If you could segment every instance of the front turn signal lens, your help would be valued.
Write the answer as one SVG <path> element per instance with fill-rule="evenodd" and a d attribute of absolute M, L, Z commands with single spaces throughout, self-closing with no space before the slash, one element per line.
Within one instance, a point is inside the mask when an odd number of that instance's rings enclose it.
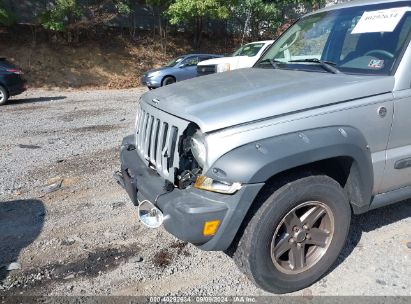
<path fill-rule="evenodd" d="M 233 194 L 242 188 L 240 183 L 227 183 L 214 180 L 211 178 L 205 176 L 199 175 L 201 176 L 198 176 L 194 185 L 194 188 L 218 193 L 227 194 Z"/>
<path fill-rule="evenodd" d="M 212 221 L 208 221 L 204 223 L 203 234 L 205 236 L 211 236 L 215 235 L 220 223 L 220 221 L 219 220 L 216 220 Z"/>

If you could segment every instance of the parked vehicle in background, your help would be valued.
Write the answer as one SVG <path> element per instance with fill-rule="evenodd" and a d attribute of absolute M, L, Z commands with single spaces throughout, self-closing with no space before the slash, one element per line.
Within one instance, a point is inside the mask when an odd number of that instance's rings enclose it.
<path fill-rule="evenodd" d="M 22 77 L 22 70 L 9 62 L 4 58 L 0 58 L 0 105 L 6 104 L 9 98 L 16 95 L 23 93 L 26 89 L 25 85 L 26 81 Z"/>
<path fill-rule="evenodd" d="M 144 94 L 139 102 L 135 133 L 125 138 L 121 150 L 121 172 L 116 176 L 138 208 L 141 221 L 154 229 L 162 224 L 171 234 L 204 250 L 229 250 L 240 269 L 258 286 L 270 292 L 283 293 L 295 291 L 309 286 L 325 275 L 336 261 L 345 245 L 352 215 L 361 213 L 411 198 L 411 1 L 377 0 L 360 0 L 325 8 L 303 17 L 292 26 L 267 50 L 254 67 L 190 80 L 187 88 L 179 84 Z"/>
<path fill-rule="evenodd" d="M 224 72 L 244 68 L 249 68 L 253 66 L 261 56 L 268 47 L 275 41 L 270 40 L 268 41 L 262 41 L 250 43 L 243 46 L 234 52 L 231 56 L 213 59 L 208 60 L 200 62 L 197 66 L 197 72 L 199 76 L 215 73 Z"/>
<path fill-rule="evenodd" d="M 165 66 L 160 68 L 150 70 L 143 75 L 141 79 L 141 83 L 151 89 L 157 88 L 163 86 L 188 79 L 198 76 L 196 68 L 198 63 L 209 59 L 222 57 L 221 55 L 209 54 L 188 54 L 174 59 Z"/>

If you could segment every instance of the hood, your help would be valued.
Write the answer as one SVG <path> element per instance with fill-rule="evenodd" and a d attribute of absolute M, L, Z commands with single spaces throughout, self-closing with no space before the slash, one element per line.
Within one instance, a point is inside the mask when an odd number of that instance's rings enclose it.
<path fill-rule="evenodd" d="M 171 68 L 173 67 L 162 67 L 158 68 L 152 69 L 148 71 L 145 73 L 143 74 L 145 75 L 149 75 L 150 73 L 166 70 Z"/>
<path fill-rule="evenodd" d="M 216 65 L 222 63 L 226 63 L 235 64 L 240 56 L 235 56 L 237 57 L 227 57 L 215 58 L 199 62 L 198 65 L 199 66 Z"/>
<path fill-rule="evenodd" d="M 250 68 L 204 76 L 157 89 L 143 95 L 143 101 L 171 114 L 196 123 L 204 133 L 240 124 L 303 110 L 389 92 L 394 88 L 395 80 L 393 76 L 357 76 L 353 75 L 271 69 Z M 160 101 L 156 106 L 150 101 L 155 98 Z"/>

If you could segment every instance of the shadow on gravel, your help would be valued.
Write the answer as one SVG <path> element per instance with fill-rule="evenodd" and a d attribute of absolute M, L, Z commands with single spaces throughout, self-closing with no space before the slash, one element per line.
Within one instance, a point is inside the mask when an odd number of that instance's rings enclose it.
<path fill-rule="evenodd" d="M 7 266 L 12 262 L 17 261 L 20 251 L 29 245 L 35 240 L 42 230 L 44 222 L 45 210 L 43 202 L 39 200 L 17 200 L 13 201 L 8 201 L 4 202 L 0 201 L 0 281 L 4 280 L 8 275 Z"/>
<path fill-rule="evenodd" d="M 14 99 L 14 98 L 10 100 L 9 104 L 10 106 L 18 104 L 24 104 L 31 103 L 44 102 L 60 100 L 66 99 L 68 97 L 64 96 L 56 96 L 52 97 L 47 97 L 29 98 L 18 98 L 18 97 Z"/>
<path fill-rule="evenodd" d="M 411 200 L 408 200 L 368 212 L 364 214 L 353 216 L 352 218 L 350 230 L 346 245 L 339 257 L 336 264 L 333 266 L 331 271 L 338 267 L 351 253 L 358 245 L 361 239 L 362 232 L 369 232 L 391 224 L 402 220 L 411 217 Z"/>

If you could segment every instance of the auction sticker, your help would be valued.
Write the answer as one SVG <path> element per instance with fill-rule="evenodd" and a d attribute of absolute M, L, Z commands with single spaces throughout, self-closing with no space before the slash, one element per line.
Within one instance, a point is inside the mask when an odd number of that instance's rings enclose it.
<path fill-rule="evenodd" d="M 384 66 L 384 60 L 374 59 L 373 60 L 372 59 L 368 65 L 369 68 L 374 69 L 382 69 Z"/>
<path fill-rule="evenodd" d="M 408 7 L 399 7 L 401 8 L 396 8 L 374 11 L 364 12 L 364 13 L 352 32 L 352 34 L 370 33 L 377 32 L 393 32 L 407 11 L 411 9 Z"/>

